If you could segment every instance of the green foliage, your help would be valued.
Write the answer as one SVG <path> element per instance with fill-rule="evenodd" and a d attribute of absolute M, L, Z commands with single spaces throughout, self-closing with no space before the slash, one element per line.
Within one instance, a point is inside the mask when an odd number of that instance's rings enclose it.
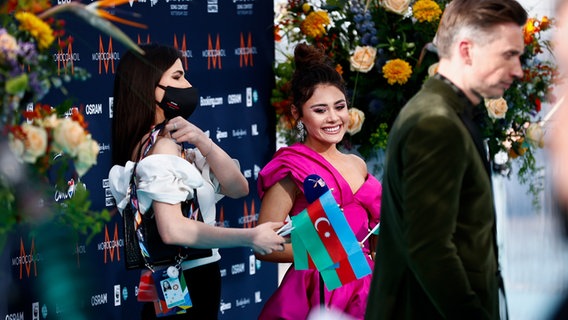
<path fill-rule="evenodd" d="M 91 202 L 89 199 L 89 193 L 84 184 L 80 183 L 76 185 L 76 186 L 73 196 L 68 199 L 63 203 L 60 204 L 58 212 L 54 217 L 55 221 L 71 228 L 81 234 L 87 235 L 87 243 L 91 240 L 93 236 L 103 231 L 104 223 L 110 221 L 111 217 L 109 211 L 105 209 L 99 212 L 91 210 Z"/>

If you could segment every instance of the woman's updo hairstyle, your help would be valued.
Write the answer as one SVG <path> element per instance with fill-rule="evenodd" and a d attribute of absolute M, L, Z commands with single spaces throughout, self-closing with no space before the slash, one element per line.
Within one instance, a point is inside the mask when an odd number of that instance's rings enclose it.
<path fill-rule="evenodd" d="M 295 69 L 291 83 L 293 104 L 297 109 L 301 117 L 302 115 L 302 106 L 310 99 L 314 92 L 317 85 L 325 84 L 334 86 L 346 94 L 345 84 L 340 74 L 336 71 L 330 58 L 326 55 L 322 49 L 302 43 L 295 47 L 294 56 Z"/>

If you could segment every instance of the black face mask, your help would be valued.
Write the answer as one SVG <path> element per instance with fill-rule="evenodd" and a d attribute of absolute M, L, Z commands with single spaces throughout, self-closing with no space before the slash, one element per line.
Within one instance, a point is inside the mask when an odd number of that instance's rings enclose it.
<path fill-rule="evenodd" d="M 165 90 L 164 96 L 161 102 L 157 102 L 161 109 L 163 109 L 166 119 L 169 120 L 175 117 L 180 116 L 186 119 L 190 117 L 197 107 L 199 98 L 198 91 L 195 87 L 179 88 L 169 86 L 165 87 L 159 84 L 157 86 Z"/>

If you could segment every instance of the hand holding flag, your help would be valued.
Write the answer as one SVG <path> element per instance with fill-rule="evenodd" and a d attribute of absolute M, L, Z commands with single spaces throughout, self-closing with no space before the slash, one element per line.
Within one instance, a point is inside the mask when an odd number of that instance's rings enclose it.
<path fill-rule="evenodd" d="M 279 235 L 283 237 L 289 235 L 294 229 L 293 225 L 292 227 L 292 222 L 290 219 L 288 222 L 275 232 Z"/>
<path fill-rule="evenodd" d="M 311 175 L 304 180 L 304 192 L 308 201 L 313 201 L 307 208 L 292 218 L 293 231 L 291 229 L 294 258 L 294 265 L 297 270 L 304 270 L 309 269 L 308 254 L 317 269 L 321 274 L 328 290 L 338 288 L 344 284 L 370 274 L 371 270 L 360 245 L 335 199 L 323 180 L 319 176 Z"/>

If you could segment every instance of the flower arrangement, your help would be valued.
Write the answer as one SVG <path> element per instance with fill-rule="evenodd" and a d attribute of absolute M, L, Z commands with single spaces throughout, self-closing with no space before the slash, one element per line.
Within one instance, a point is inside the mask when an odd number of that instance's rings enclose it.
<path fill-rule="evenodd" d="M 329 0 L 325 1 L 289 0 L 276 11 L 275 33 L 277 60 L 274 68 L 276 79 L 271 101 L 277 116 L 277 131 L 288 144 L 295 141 L 294 124 L 288 111 L 291 102 L 290 81 L 293 70 L 293 49 L 297 43 L 304 42 L 322 47 L 336 65 L 337 70 L 345 80 L 353 119 L 357 120 L 349 124 L 348 133 L 342 142 L 346 149 L 355 148 L 365 159 L 385 148 L 390 128 L 399 111 L 412 96 L 420 89 L 425 79 L 435 74 L 438 57 L 432 44 L 443 10 L 449 1 L 439 0 Z M 509 175 L 512 160 L 521 160 L 520 177 L 527 177 L 527 173 L 537 170 L 532 150 L 542 146 L 542 125 L 536 121 L 542 104 L 549 100 L 549 90 L 553 82 L 555 71 L 553 63 L 541 59 L 549 44 L 541 34 L 551 28 L 551 21 L 545 17 L 540 20 L 531 17 L 524 28 L 526 51 L 521 60 L 525 76 L 511 87 L 499 101 L 487 101 L 487 109 L 482 111 L 479 120 L 492 157 L 499 173 Z"/>
<path fill-rule="evenodd" d="M 280 9 L 275 22 L 276 46 L 283 56 L 275 65 L 276 85 L 271 99 L 278 118 L 277 130 L 289 144 L 295 141 L 295 136 L 291 130 L 294 126 L 288 113 L 290 102 L 290 88 L 289 83 L 293 70 L 293 58 L 290 53 L 298 42 L 304 42 L 321 46 L 336 64 L 336 68 L 346 82 L 350 104 L 350 112 L 364 115 L 356 117 L 365 120 L 349 125 L 357 130 L 349 130 L 343 142 L 344 147 L 350 149 L 357 145 L 357 151 L 367 158 L 377 149 L 385 149 L 389 129 L 400 109 L 410 97 L 417 92 L 427 75 L 428 67 L 437 60 L 436 56 L 423 48 L 432 41 L 444 6 L 447 1 L 418 0 L 413 4 L 408 0 L 387 0 L 381 1 L 341 0 L 315 1 L 289 0 L 285 6 Z M 318 8 L 315 3 L 321 4 Z"/>
<path fill-rule="evenodd" d="M 64 41 L 55 39 L 62 39 L 65 34 L 65 21 L 54 17 L 59 12 L 70 11 L 83 18 L 90 24 L 116 37 L 130 48 L 138 47 L 122 32 L 105 19 L 113 20 L 139 27 L 145 26 L 116 17 L 99 8 L 123 4 L 128 0 L 115 1 L 111 0 L 96 1 L 86 6 L 76 2 L 70 2 L 51 8 L 51 2 L 46 0 L 9 0 L 0 6 L 0 85 L 0 94 L 2 98 L 2 111 L 0 121 L 1 126 L 15 121 L 22 107 L 33 101 L 39 101 L 52 89 L 58 89 L 66 93 L 63 83 L 73 80 L 84 80 L 89 76 L 87 72 L 81 68 L 74 67 L 74 72 L 58 72 L 56 63 L 51 58 L 54 51 L 68 46 L 68 42 L 73 42 L 73 37 L 69 37 Z"/>
<path fill-rule="evenodd" d="M 18 223 L 41 222 L 54 220 L 68 226 L 81 233 L 90 233 L 89 238 L 102 230 L 103 223 L 110 219 L 109 211 L 95 212 L 90 209 L 89 193 L 79 179 L 96 163 L 99 150 L 98 144 L 90 135 L 83 117 L 67 100 L 53 107 L 39 102 L 52 89 L 59 89 L 66 95 L 64 84 L 73 80 L 83 80 L 90 76 L 85 70 L 74 66 L 74 72 L 59 71 L 52 55 L 74 39 L 68 36 L 64 43 L 60 40 L 65 33 L 65 21 L 54 17 L 58 12 L 69 11 L 84 19 L 88 24 L 114 36 L 130 48 L 139 49 L 128 37 L 107 20 L 112 20 L 136 26 L 144 26 L 111 15 L 101 8 L 123 4 L 128 0 L 103 0 L 84 5 L 78 2 L 70 2 L 52 7 L 50 0 L 9 0 L 0 2 L 0 147 L 3 166 L 0 170 L 0 222 L 0 249 L 8 232 Z M 55 191 L 56 197 L 55 202 L 48 202 Z M 64 178 L 71 173 L 75 177 L 70 180 Z M 35 206 L 28 208 L 32 202 Z"/>
<path fill-rule="evenodd" d="M 541 117 L 542 103 L 555 101 L 551 91 L 556 78 L 556 68 L 553 62 L 548 60 L 543 60 L 547 54 L 551 54 L 550 42 L 544 38 L 543 34 L 552 28 L 552 22 L 545 16 L 540 19 L 534 17 L 529 19 L 523 29 L 525 46 L 525 51 L 521 58 L 521 64 L 523 71 L 523 78 L 515 82 L 512 87 L 505 92 L 503 98 L 485 101 L 487 113 L 482 113 L 479 119 L 484 134 L 487 139 L 494 169 L 504 175 L 510 175 L 512 160 L 517 160 L 519 165 L 518 176 L 521 182 L 526 182 L 534 178 L 533 172 L 538 169 L 536 165 L 535 150 L 544 147 L 544 137 L 546 117 Z M 531 188 L 536 187 L 532 183 Z"/>
<path fill-rule="evenodd" d="M 10 148 L 15 155 L 26 163 L 34 164 L 40 174 L 44 174 L 53 166 L 53 162 L 67 155 L 72 161 L 79 177 L 83 176 L 96 162 L 99 151 L 99 144 L 93 140 L 87 129 L 87 125 L 83 116 L 76 109 L 72 109 L 70 117 L 62 118 L 58 117 L 55 109 L 47 105 L 37 104 L 33 111 L 27 111 L 22 114 L 28 120 L 21 124 L 10 127 L 9 142 Z"/>
<path fill-rule="evenodd" d="M 55 45 L 55 36 L 62 36 L 64 32 L 60 27 L 65 23 L 61 20 L 50 19 L 46 22 L 35 15 L 33 10 L 45 10 L 49 4 L 39 2 L 29 7 L 19 8 L 16 4 L 9 2 L 4 5 L 1 12 L 0 45 L 0 93 L 2 97 L 2 114 L 1 122 L 2 126 L 13 123 L 19 119 L 21 106 L 26 106 L 28 102 L 37 101 L 44 97 L 52 87 L 61 87 L 64 81 L 69 81 L 71 77 L 62 77 L 57 74 L 56 66 L 50 57 L 51 47 Z M 88 75 L 81 69 L 77 69 L 77 78 L 84 78 Z"/>

